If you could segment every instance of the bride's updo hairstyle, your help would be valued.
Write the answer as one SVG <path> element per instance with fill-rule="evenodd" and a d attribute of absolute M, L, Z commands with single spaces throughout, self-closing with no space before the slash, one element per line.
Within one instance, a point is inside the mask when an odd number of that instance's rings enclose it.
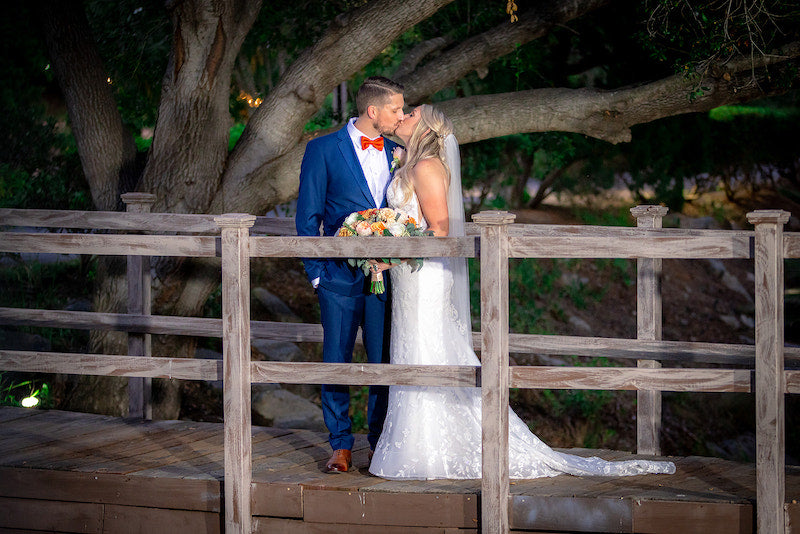
<path fill-rule="evenodd" d="M 447 180 L 449 186 L 450 169 L 445 158 L 444 142 L 446 137 L 453 132 L 453 126 L 451 122 L 441 111 L 430 105 L 422 104 L 420 111 L 420 119 L 415 128 L 406 147 L 405 162 L 394 175 L 403 194 L 403 202 L 407 202 L 412 197 L 413 187 L 410 176 L 416 164 L 423 159 L 432 158 L 438 158 L 443 164 L 447 173 Z"/>

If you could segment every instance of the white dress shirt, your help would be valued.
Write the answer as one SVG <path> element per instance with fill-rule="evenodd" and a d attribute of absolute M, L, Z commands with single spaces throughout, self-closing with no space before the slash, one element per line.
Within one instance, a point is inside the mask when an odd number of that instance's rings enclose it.
<path fill-rule="evenodd" d="M 365 176 L 376 207 L 380 207 L 383 201 L 391 177 L 385 151 L 386 151 L 386 145 L 383 150 L 379 151 L 374 146 L 369 146 L 366 150 L 362 150 L 361 145 L 361 137 L 365 135 L 354 126 L 355 117 L 348 122 L 347 127 L 350 137 L 353 142 L 356 154 L 360 163 Z"/>

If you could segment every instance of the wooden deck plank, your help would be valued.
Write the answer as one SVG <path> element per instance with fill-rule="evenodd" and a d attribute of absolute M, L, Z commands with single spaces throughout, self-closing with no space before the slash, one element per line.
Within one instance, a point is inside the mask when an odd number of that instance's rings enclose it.
<path fill-rule="evenodd" d="M 84 473 L 22 468 L 10 468 L 0 467 L 0 497 L 11 497 L 106 504 L 116 504 L 147 507 L 180 508 L 190 510 L 219 512 L 221 485 L 219 481 L 210 481 L 170 479 L 158 479 L 142 477 L 134 477 L 97 473 Z"/>
<path fill-rule="evenodd" d="M 85 417 L 78 413 L 35 410 L 27 410 L 31 415 L 24 420 L 16 419 L 0 424 L 0 456 L 10 451 L 21 451 L 30 447 L 39 447 L 43 445 L 79 435 L 105 431 L 105 427 L 87 426 Z M 116 418 L 104 416 L 97 416 L 101 418 L 106 418 L 110 421 Z M 5 413 L 3 409 L 0 413 Z"/>
<path fill-rule="evenodd" d="M 98 458 L 105 458 L 104 449 L 120 443 L 132 443 L 138 440 L 173 431 L 173 425 L 161 425 L 150 422 L 128 422 L 124 424 L 105 427 L 103 431 L 75 436 L 67 440 L 52 442 L 46 446 L 21 452 L 4 455 L 4 465 L 11 466 L 34 465 L 45 468 L 54 467 L 72 462 L 79 466 L 81 458 L 90 463 Z M 95 422 L 87 422 L 87 428 L 98 428 Z"/>
<path fill-rule="evenodd" d="M 511 496 L 510 525 L 512 529 L 542 529 L 573 532 L 617 532 L 628 533 L 633 532 L 633 502 L 629 500 L 605 498 L 557 497 Z"/>
<path fill-rule="evenodd" d="M 62 460 L 56 460 L 49 464 L 48 468 L 58 470 L 88 471 L 122 474 L 126 474 L 139 469 L 146 465 L 160 465 L 170 457 L 172 451 L 189 446 L 200 439 L 205 435 L 203 431 L 193 430 L 177 430 L 144 435 L 136 440 L 127 440 L 113 443 L 99 449 L 85 449 L 79 452 L 79 456 L 68 457 Z"/>
<path fill-rule="evenodd" d="M 409 527 L 434 527 L 477 528 L 479 515 L 478 499 L 473 496 L 401 494 L 370 492 L 333 491 L 307 489 L 303 491 L 304 520 L 309 522 L 326 523 L 337 523 L 349 525 L 387 525 Z"/>
<path fill-rule="evenodd" d="M 263 534 L 279 532 L 283 534 L 340 534 L 344 532 L 348 534 L 373 534 L 377 531 L 375 525 L 365 525 L 314 523 L 288 519 L 259 517 L 254 519 L 253 534 Z M 439 527 L 420 527 L 394 526 L 380 525 L 381 534 L 478 534 L 478 529 L 466 529 Z"/>
<path fill-rule="evenodd" d="M 55 525 L 40 518 L 24 518 L 14 523 L 1 519 L 0 531 L 67 530 L 97 511 L 119 507 L 108 524 L 153 530 L 148 518 L 154 510 L 168 518 L 173 510 L 181 525 L 193 525 L 193 531 L 219 531 L 223 456 L 222 424 L 179 421 L 134 422 L 97 415 L 34 410 L 19 418 L 20 409 L 0 408 L 0 441 L 11 454 L 0 454 L 0 519 L 10 511 L 15 517 L 34 509 L 51 510 L 65 522 Z M 288 532 L 437 532 L 474 532 L 481 494 L 481 480 L 390 481 L 368 474 L 366 437 L 358 434 L 354 449 L 355 469 L 343 475 L 325 474 L 322 468 L 330 453 L 326 433 L 254 426 L 252 434 L 253 467 L 252 506 L 257 531 L 285 526 Z M 531 480 L 511 480 L 511 529 L 583 530 L 588 527 L 579 518 L 597 516 L 595 527 L 608 532 L 707 532 L 720 526 L 732 532 L 753 532 L 754 465 L 702 457 L 675 458 L 677 474 L 624 477 L 576 477 L 567 475 Z M 786 469 L 786 519 L 800 533 L 800 467 L 790 466 Z M 607 459 L 626 459 L 638 457 L 627 452 L 578 449 L 558 449 L 572 454 L 601 456 Z M 28 444 L 23 449 L 14 449 L 13 442 Z"/>
<path fill-rule="evenodd" d="M 166 533 L 187 532 L 217 534 L 223 531 L 219 513 L 181 510 L 112 505 L 106 505 L 104 509 L 103 524 L 103 532 L 119 534 L 150 532 L 162 532 Z"/>
<path fill-rule="evenodd" d="M 6 422 L 33 416 L 39 411 L 33 409 L 13 407 L 6 407 L 4 410 L 0 411 L 0 424 L 1 424 Z"/>
<path fill-rule="evenodd" d="M 50 501 L 46 500 L 0 497 L 0 527 L 49 531 L 61 530 L 75 533 L 98 534 L 102 533 L 103 517 L 103 506 L 98 504 Z"/>
<path fill-rule="evenodd" d="M 633 532 L 647 534 L 651 533 L 666 534 L 684 534 L 688 532 L 717 532 L 729 534 L 751 534 L 753 530 L 753 506 L 749 504 L 706 503 L 697 503 L 693 506 L 687 506 L 685 502 L 651 501 L 638 501 L 633 508 Z"/>
<path fill-rule="evenodd" d="M 198 450 L 177 452 L 173 456 L 169 461 L 163 461 L 156 467 L 142 465 L 140 470 L 129 472 L 138 476 L 193 478 L 222 480 L 224 463 L 223 440 L 221 425 L 217 425 L 220 427 L 216 433 L 210 435 L 202 440 L 202 449 L 197 441 Z M 265 432 L 262 427 L 254 427 L 252 434 L 253 444 L 257 445 L 262 442 L 277 439 L 292 434 L 292 430 L 280 429 L 272 429 Z"/>

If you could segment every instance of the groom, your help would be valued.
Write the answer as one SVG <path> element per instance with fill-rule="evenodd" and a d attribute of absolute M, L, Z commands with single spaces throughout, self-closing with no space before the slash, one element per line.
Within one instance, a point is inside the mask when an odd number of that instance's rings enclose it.
<path fill-rule="evenodd" d="M 386 206 L 385 192 L 391 178 L 390 167 L 392 151 L 397 144 L 381 136 L 393 134 L 403 117 L 403 86 L 386 78 L 370 76 L 359 89 L 356 98 L 358 116 L 337 132 L 312 140 L 307 145 L 301 168 L 296 220 L 297 233 L 301 236 L 318 236 L 321 222 L 324 236 L 334 236 L 346 217 L 352 212 Z M 344 259 L 319 259 L 305 258 L 303 262 L 309 280 L 316 289 L 324 334 L 323 345 L 323 361 L 333 363 L 351 363 L 358 326 L 362 328 L 363 339 L 369 363 L 388 363 L 388 336 L 390 311 L 385 294 L 376 295 L 369 292 L 368 281 L 360 269 L 351 268 Z M 329 441 L 334 453 L 325 466 L 329 473 L 347 472 L 351 465 L 351 451 L 354 441 L 349 414 L 350 399 L 349 386 L 323 385 L 321 397 L 324 420 L 329 431 Z M 388 386 L 370 386 L 368 403 L 368 439 L 371 451 L 375 449 L 387 411 Z"/>

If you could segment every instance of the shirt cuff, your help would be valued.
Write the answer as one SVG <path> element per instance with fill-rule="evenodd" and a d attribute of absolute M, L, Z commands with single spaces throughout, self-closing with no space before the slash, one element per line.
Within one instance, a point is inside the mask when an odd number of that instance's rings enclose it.
<path fill-rule="evenodd" d="M 318 286 L 320 281 L 320 277 L 317 277 L 311 281 L 312 287 L 316 289 Z"/>

